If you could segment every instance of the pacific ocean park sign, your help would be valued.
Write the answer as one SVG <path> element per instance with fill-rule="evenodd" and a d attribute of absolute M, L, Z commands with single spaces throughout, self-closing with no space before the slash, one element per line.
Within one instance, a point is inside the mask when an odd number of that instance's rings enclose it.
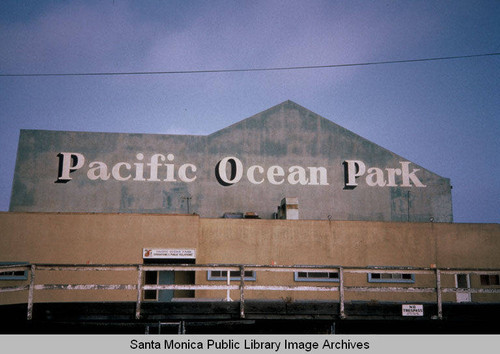
<path fill-rule="evenodd" d="M 175 162 L 175 157 L 172 153 L 166 154 L 155 153 L 148 157 L 141 153 L 136 153 L 136 161 L 124 161 L 112 164 L 101 161 L 92 161 L 87 164 L 86 158 L 82 153 L 74 152 L 62 152 L 58 153 L 59 161 L 58 175 L 56 183 L 66 183 L 72 180 L 72 173 L 84 169 L 87 179 L 94 181 L 107 181 L 111 179 L 118 181 L 153 182 L 178 182 L 191 183 L 196 182 L 198 167 L 192 163 L 179 164 Z M 323 186 L 329 185 L 327 168 L 320 166 L 307 167 L 296 165 L 285 167 L 276 164 L 267 168 L 256 164 L 247 167 L 236 156 L 227 156 L 218 161 L 214 169 L 215 176 L 219 184 L 223 186 L 231 186 L 245 179 L 256 186 L 265 183 L 276 185 L 286 184 L 295 185 Z M 410 161 L 400 161 L 398 166 L 387 168 L 369 166 L 361 160 L 344 160 L 343 164 L 344 174 L 344 189 L 352 189 L 357 187 L 360 179 L 364 179 L 367 185 L 371 187 L 426 187 L 417 176 L 418 169 L 410 168 Z"/>

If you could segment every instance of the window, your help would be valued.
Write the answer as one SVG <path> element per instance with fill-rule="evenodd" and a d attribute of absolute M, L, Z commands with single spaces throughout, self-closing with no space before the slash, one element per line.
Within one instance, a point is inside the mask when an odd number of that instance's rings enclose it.
<path fill-rule="evenodd" d="M 158 272 L 156 271 L 146 271 L 145 274 L 145 285 L 157 285 L 158 283 Z M 144 299 L 147 300 L 156 300 L 157 298 L 157 291 L 155 290 L 145 290 L 144 293 Z"/>
<path fill-rule="evenodd" d="M 481 285 L 485 286 L 500 285 L 500 281 L 499 276 L 498 274 L 494 275 L 482 274 L 481 276 L 480 274 L 480 279 Z"/>
<path fill-rule="evenodd" d="M 226 281 L 227 279 L 227 271 L 214 270 L 212 271 L 208 271 L 208 280 L 222 280 Z M 244 274 L 244 280 L 255 281 L 256 279 L 256 275 L 255 271 L 245 271 Z M 240 280 L 241 278 L 241 271 L 230 271 L 230 280 Z"/>
<path fill-rule="evenodd" d="M 0 269 L 0 280 L 27 280 L 28 276 L 28 271 L 26 270 L 5 270 L 1 268 Z M 26 265 L 29 263 L 25 262 L 9 262 L 7 263 L 0 263 L 0 266 L 19 266 Z"/>
<path fill-rule="evenodd" d="M 385 283 L 383 282 L 392 283 L 415 283 L 415 275 L 410 273 L 368 273 L 368 282 L 376 282 Z"/>
<path fill-rule="evenodd" d="M 469 274 L 457 274 L 455 275 L 456 281 L 456 287 L 461 289 L 465 289 L 470 288 L 470 281 Z"/>
<path fill-rule="evenodd" d="M 295 272 L 294 275 L 294 280 L 297 281 L 313 281 L 334 282 L 338 282 L 339 280 L 339 273 L 337 272 Z"/>

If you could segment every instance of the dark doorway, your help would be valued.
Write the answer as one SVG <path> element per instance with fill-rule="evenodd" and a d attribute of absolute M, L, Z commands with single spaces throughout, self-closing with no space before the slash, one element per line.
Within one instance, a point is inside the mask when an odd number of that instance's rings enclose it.
<path fill-rule="evenodd" d="M 145 271 L 145 285 L 168 285 L 172 284 L 181 285 L 189 285 L 195 283 L 195 271 Z M 195 290 L 144 290 L 144 300 L 163 302 L 169 302 L 176 298 L 195 298 Z M 195 259 L 177 259 L 144 259 L 144 264 L 153 265 L 195 264 Z"/>

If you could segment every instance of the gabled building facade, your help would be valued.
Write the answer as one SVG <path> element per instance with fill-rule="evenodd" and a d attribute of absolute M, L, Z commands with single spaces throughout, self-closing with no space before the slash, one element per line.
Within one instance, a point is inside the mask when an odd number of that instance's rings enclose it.
<path fill-rule="evenodd" d="M 393 333 L 500 333 L 495 315 L 500 309 L 500 224 L 453 224 L 450 180 L 437 175 L 381 147 L 292 102 L 287 101 L 208 136 L 194 136 L 21 130 L 10 210 L 0 214 L 0 304 L 1 331 L 48 333 L 94 331 L 119 332 L 129 328 L 134 334 L 177 322 L 179 332 L 286 333 L 294 332 Z"/>
<path fill-rule="evenodd" d="M 290 101 L 287 101 L 208 136 L 192 136 L 98 133 L 25 130 L 21 132 L 10 211 L 58 212 L 183 213 L 196 213 L 203 217 L 220 217 L 227 213 L 253 213 L 265 219 L 276 218 L 282 198 L 298 198 L 300 219 L 429 222 L 453 222 L 450 179 L 441 177 L 375 144 Z"/>

